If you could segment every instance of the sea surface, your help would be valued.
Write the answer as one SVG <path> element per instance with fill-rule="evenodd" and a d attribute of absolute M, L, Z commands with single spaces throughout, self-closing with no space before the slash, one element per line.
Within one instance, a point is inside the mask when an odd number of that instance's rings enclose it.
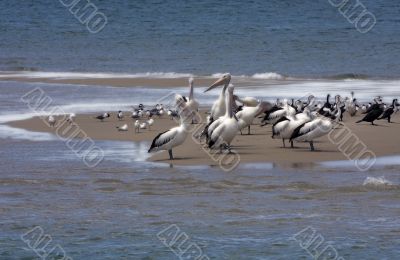
<path fill-rule="evenodd" d="M 272 0 L 194 1 L 156 0 L 142 1 L 90 0 L 107 18 L 108 24 L 97 34 L 90 33 L 62 3 L 73 2 L 62 0 L 29 0 L 25 1 L 0 1 L 0 70 L 7 71 L 24 70 L 47 71 L 102 72 L 120 72 L 131 73 L 164 72 L 192 73 L 198 75 L 209 75 L 220 72 L 230 72 L 235 75 L 252 75 L 257 73 L 274 72 L 287 76 L 306 77 L 380 77 L 399 78 L 400 66 L 400 17 L 400 6 L 397 0 L 374 1 L 370 0 L 361 0 L 364 7 L 376 17 L 376 24 L 368 33 L 362 34 L 329 2 L 341 1 L 318 0 Z"/>
<path fill-rule="evenodd" d="M 141 103 L 150 107 L 174 93 L 188 94 L 188 88 L 150 88 L 143 86 L 128 88 L 107 86 L 6 81 L 1 79 L 8 76 L 43 78 L 171 78 L 196 76 L 215 77 L 227 71 L 234 75 L 232 82 L 246 81 L 234 90 L 238 95 L 255 97 L 273 102 L 278 98 L 304 98 L 312 94 L 322 101 L 327 93 L 349 96 L 352 90 L 360 102 L 367 102 L 380 94 L 387 103 L 400 95 L 400 33 L 400 4 L 393 0 L 382 1 L 362 0 L 363 5 L 378 19 L 375 27 L 369 33 L 361 34 L 327 0 L 219 1 L 91 1 L 108 17 L 108 23 L 100 33 L 92 34 L 58 1 L 29 0 L 25 1 L 0 1 L 0 259 L 40 259 L 37 253 L 46 253 L 57 244 L 72 259 L 184 259 L 175 245 L 170 249 L 160 238 L 164 230 L 176 230 L 188 237 L 185 245 L 194 245 L 202 250 L 203 259 L 314 259 L 295 238 L 301 230 L 313 231 L 313 238 L 318 238 L 309 249 L 314 256 L 330 245 L 342 259 L 397 259 L 400 253 L 400 156 L 381 157 L 368 172 L 359 172 L 351 161 L 329 162 L 281 166 L 270 163 L 242 164 L 231 173 L 207 165 L 183 167 L 160 163 L 147 162 L 149 142 L 94 141 L 105 152 L 104 161 L 91 169 L 61 140 L 52 134 L 33 132 L 8 126 L 6 122 L 31 118 L 36 115 L 21 99 L 29 91 L 40 87 L 52 101 L 51 106 L 60 108 L 67 113 L 96 113 L 126 111 Z M 34 251 L 23 235 L 33 229 L 43 231 L 52 241 L 41 251 Z M 206 86 L 196 86 L 195 94 L 202 106 L 210 106 L 218 94 L 217 90 L 203 95 Z"/>

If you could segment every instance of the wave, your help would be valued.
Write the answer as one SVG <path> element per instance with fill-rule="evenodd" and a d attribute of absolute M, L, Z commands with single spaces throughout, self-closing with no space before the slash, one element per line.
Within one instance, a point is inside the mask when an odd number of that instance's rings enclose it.
<path fill-rule="evenodd" d="M 273 72 L 267 72 L 265 73 L 257 73 L 252 75 L 251 78 L 258 79 L 266 79 L 277 80 L 281 80 L 285 78 L 283 75 Z"/>
<path fill-rule="evenodd" d="M 390 186 L 395 185 L 390 181 L 388 180 L 383 176 L 379 177 L 368 177 L 364 180 L 363 185 L 364 186 Z"/>

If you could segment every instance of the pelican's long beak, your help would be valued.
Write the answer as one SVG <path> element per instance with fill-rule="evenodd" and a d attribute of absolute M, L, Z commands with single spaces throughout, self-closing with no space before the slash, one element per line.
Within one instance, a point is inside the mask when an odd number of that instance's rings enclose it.
<path fill-rule="evenodd" d="M 207 92 L 219 86 L 226 84 L 226 80 L 228 79 L 225 78 L 221 78 L 219 79 L 215 82 L 207 89 L 203 92 Z"/>

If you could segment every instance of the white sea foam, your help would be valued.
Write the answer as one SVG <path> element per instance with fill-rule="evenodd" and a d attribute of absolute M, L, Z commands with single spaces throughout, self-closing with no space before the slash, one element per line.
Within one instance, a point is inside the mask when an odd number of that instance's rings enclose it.
<path fill-rule="evenodd" d="M 285 78 L 280 74 L 273 72 L 267 72 L 265 73 L 257 73 L 252 75 L 251 78 L 258 79 L 263 79 L 280 80 Z"/>
<path fill-rule="evenodd" d="M 368 177 L 364 180 L 363 185 L 366 186 L 388 186 L 395 185 L 390 181 L 388 180 L 383 176 L 379 177 Z"/>
<path fill-rule="evenodd" d="M 8 138 L 13 139 L 19 140 L 40 141 L 49 141 L 58 140 L 56 136 L 50 133 L 38 132 L 28 131 L 24 129 L 16 128 L 6 125 L 0 125 L 0 137 L 6 139 Z"/>

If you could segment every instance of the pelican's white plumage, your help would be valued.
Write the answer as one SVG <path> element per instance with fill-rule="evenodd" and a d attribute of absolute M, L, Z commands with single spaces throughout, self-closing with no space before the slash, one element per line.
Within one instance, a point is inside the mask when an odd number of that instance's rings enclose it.
<path fill-rule="evenodd" d="M 222 122 L 218 125 L 212 133 L 208 141 L 208 147 L 211 148 L 221 147 L 224 143 L 228 146 L 229 152 L 231 143 L 239 130 L 238 122 L 234 115 L 232 108 L 233 98 L 233 91 L 234 89 L 231 85 L 228 89 L 228 94 L 226 97 L 226 115 L 222 118 Z"/>
<path fill-rule="evenodd" d="M 184 143 L 188 134 L 187 125 L 185 121 L 186 120 L 181 119 L 181 123 L 180 125 L 160 134 L 155 137 L 148 152 L 154 152 L 162 150 L 166 150 L 169 152 L 170 160 L 174 159 L 173 157 L 172 150 L 173 148 L 178 146 Z"/>
<path fill-rule="evenodd" d="M 305 123 L 301 125 L 296 129 L 291 138 L 291 140 L 307 142 L 311 143 L 310 144 L 310 148 L 313 152 L 315 150 L 314 148 L 313 141 L 316 139 L 328 134 L 333 128 L 333 124 L 332 123 L 329 119 L 323 118 L 316 118 L 313 120 Z"/>
<path fill-rule="evenodd" d="M 308 110 L 307 112 L 301 113 L 294 116 L 284 116 L 277 121 L 272 127 L 272 138 L 280 137 L 281 138 L 283 143 L 283 147 L 286 147 L 285 142 L 286 139 L 291 139 L 292 136 L 294 131 L 301 125 L 311 120 L 311 116 Z M 293 143 L 291 140 L 291 147 L 293 147 Z"/>
<path fill-rule="evenodd" d="M 271 108 L 272 106 L 270 103 L 266 102 L 260 102 L 255 106 L 246 106 L 240 111 L 236 113 L 236 117 L 238 120 L 238 124 L 240 132 L 244 128 L 248 127 L 248 134 L 250 134 L 250 127 L 256 117 L 260 114 L 266 110 Z"/>
<path fill-rule="evenodd" d="M 210 114 L 211 118 L 212 121 L 217 119 L 225 114 L 226 110 L 226 90 L 231 80 L 231 76 L 228 72 L 227 74 L 225 74 L 219 79 L 215 82 L 206 90 L 204 91 L 206 92 L 219 86 L 223 86 L 223 88 L 217 100 L 213 103 Z"/>

